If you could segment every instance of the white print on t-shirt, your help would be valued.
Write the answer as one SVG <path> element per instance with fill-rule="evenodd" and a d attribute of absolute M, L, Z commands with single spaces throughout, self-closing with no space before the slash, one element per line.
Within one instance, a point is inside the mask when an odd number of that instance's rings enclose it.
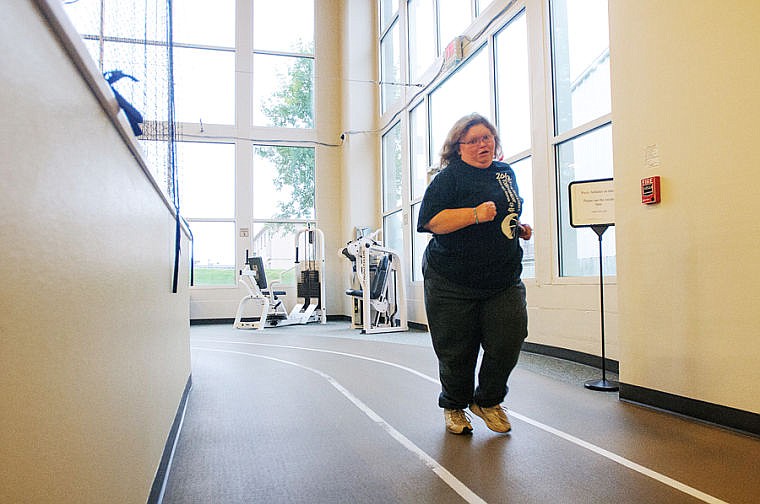
<path fill-rule="evenodd" d="M 508 215 L 502 220 L 501 229 L 504 235 L 510 239 L 514 239 L 514 232 L 517 226 L 519 212 L 521 209 L 521 200 L 512 186 L 511 176 L 507 173 L 497 173 L 496 178 L 507 199 L 508 207 Z"/>
<path fill-rule="evenodd" d="M 510 239 L 514 239 L 514 230 L 516 229 L 518 220 L 518 215 L 515 213 L 511 213 L 502 220 L 501 229 L 504 235 Z"/>

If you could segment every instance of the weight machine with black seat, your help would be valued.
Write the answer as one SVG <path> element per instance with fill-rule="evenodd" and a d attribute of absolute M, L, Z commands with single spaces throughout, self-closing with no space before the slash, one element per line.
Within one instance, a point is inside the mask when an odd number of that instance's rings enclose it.
<path fill-rule="evenodd" d="M 313 322 L 326 323 L 324 268 L 325 263 L 324 250 L 324 237 L 321 230 L 308 227 L 296 233 L 295 241 L 296 249 L 294 267 L 282 273 L 295 269 L 297 297 L 301 300 L 288 312 L 281 297 L 287 294 L 285 290 L 274 290 L 282 281 L 278 279 L 267 284 L 266 274 L 262 257 L 257 256 L 249 257 L 247 249 L 244 268 L 240 272 L 240 282 L 248 289 L 248 294 L 240 301 L 233 326 L 238 329 L 256 329 Z M 245 307 L 250 304 L 259 305 L 258 317 L 244 318 Z M 299 261 L 299 248 L 302 238 L 304 243 L 304 257 Z"/>
<path fill-rule="evenodd" d="M 380 231 L 365 236 L 363 234 L 347 244 L 340 252 L 353 263 L 353 288 L 344 291 L 351 297 L 353 308 L 351 328 L 361 328 L 363 333 L 374 333 L 408 331 L 407 310 L 405 296 L 403 269 L 400 257 L 396 251 L 382 246 L 375 238 Z"/>

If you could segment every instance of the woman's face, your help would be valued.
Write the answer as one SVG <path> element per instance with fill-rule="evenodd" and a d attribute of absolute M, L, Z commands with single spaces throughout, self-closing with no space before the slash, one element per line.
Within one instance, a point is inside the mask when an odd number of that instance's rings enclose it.
<path fill-rule="evenodd" d="M 495 142 L 494 137 L 489 128 L 482 124 L 476 124 L 466 131 L 459 142 L 459 148 L 461 157 L 464 162 L 472 166 L 480 168 L 486 168 L 490 166 L 494 158 L 495 146 Z"/>

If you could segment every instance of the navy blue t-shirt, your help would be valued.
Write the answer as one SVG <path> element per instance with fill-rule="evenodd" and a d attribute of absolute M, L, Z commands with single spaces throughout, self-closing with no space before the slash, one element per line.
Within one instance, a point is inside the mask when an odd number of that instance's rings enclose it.
<path fill-rule="evenodd" d="M 442 210 L 476 206 L 487 201 L 494 201 L 497 213 L 493 221 L 471 225 L 448 234 L 434 234 L 425 251 L 425 262 L 439 274 L 459 285 L 478 288 L 505 288 L 519 283 L 522 270 L 522 249 L 519 243 L 519 230 L 517 223 L 522 211 L 522 199 L 519 195 L 514 173 L 508 164 L 494 161 L 489 168 L 483 169 L 471 166 L 460 160 L 455 160 L 445 167 L 430 183 L 423 198 L 417 224 L 417 232 L 430 232 L 423 227 Z"/>

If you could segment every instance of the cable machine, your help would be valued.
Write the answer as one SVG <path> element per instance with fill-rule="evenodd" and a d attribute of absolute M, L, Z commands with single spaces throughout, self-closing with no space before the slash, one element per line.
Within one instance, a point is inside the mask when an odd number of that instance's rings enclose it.
<path fill-rule="evenodd" d="M 247 288 L 249 294 L 240 301 L 233 326 L 238 329 L 262 329 L 269 327 L 317 322 L 325 324 L 327 317 L 324 275 L 325 269 L 324 236 L 321 230 L 309 226 L 295 235 L 295 266 L 282 273 L 278 279 L 268 283 L 262 257 L 258 256 L 249 257 L 247 249 L 245 264 L 240 273 L 239 282 Z M 289 312 L 281 298 L 287 294 L 285 290 L 275 290 L 281 283 L 282 274 L 295 270 L 297 303 Z M 243 316 L 246 307 L 251 304 L 259 307 L 257 317 L 245 318 Z M 303 249 L 303 257 L 298 256 Z"/>
<path fill-rule="evenodd" d="M 351 297 L 353 306 L 351 328 L 361 328 L 363 333 L 374 333 L 408 331 L 407 309 L 405 295 L 403 269 L 400 257 L 396 251 L 385 247 L 374 238 L 382 231 L 378 230 L 368 235 L 363 232 L 359 233 L 356 239 L 348 243 L 340 252 L 353 263 L 353 272 L 352 289 L 344 291 Z"/>

